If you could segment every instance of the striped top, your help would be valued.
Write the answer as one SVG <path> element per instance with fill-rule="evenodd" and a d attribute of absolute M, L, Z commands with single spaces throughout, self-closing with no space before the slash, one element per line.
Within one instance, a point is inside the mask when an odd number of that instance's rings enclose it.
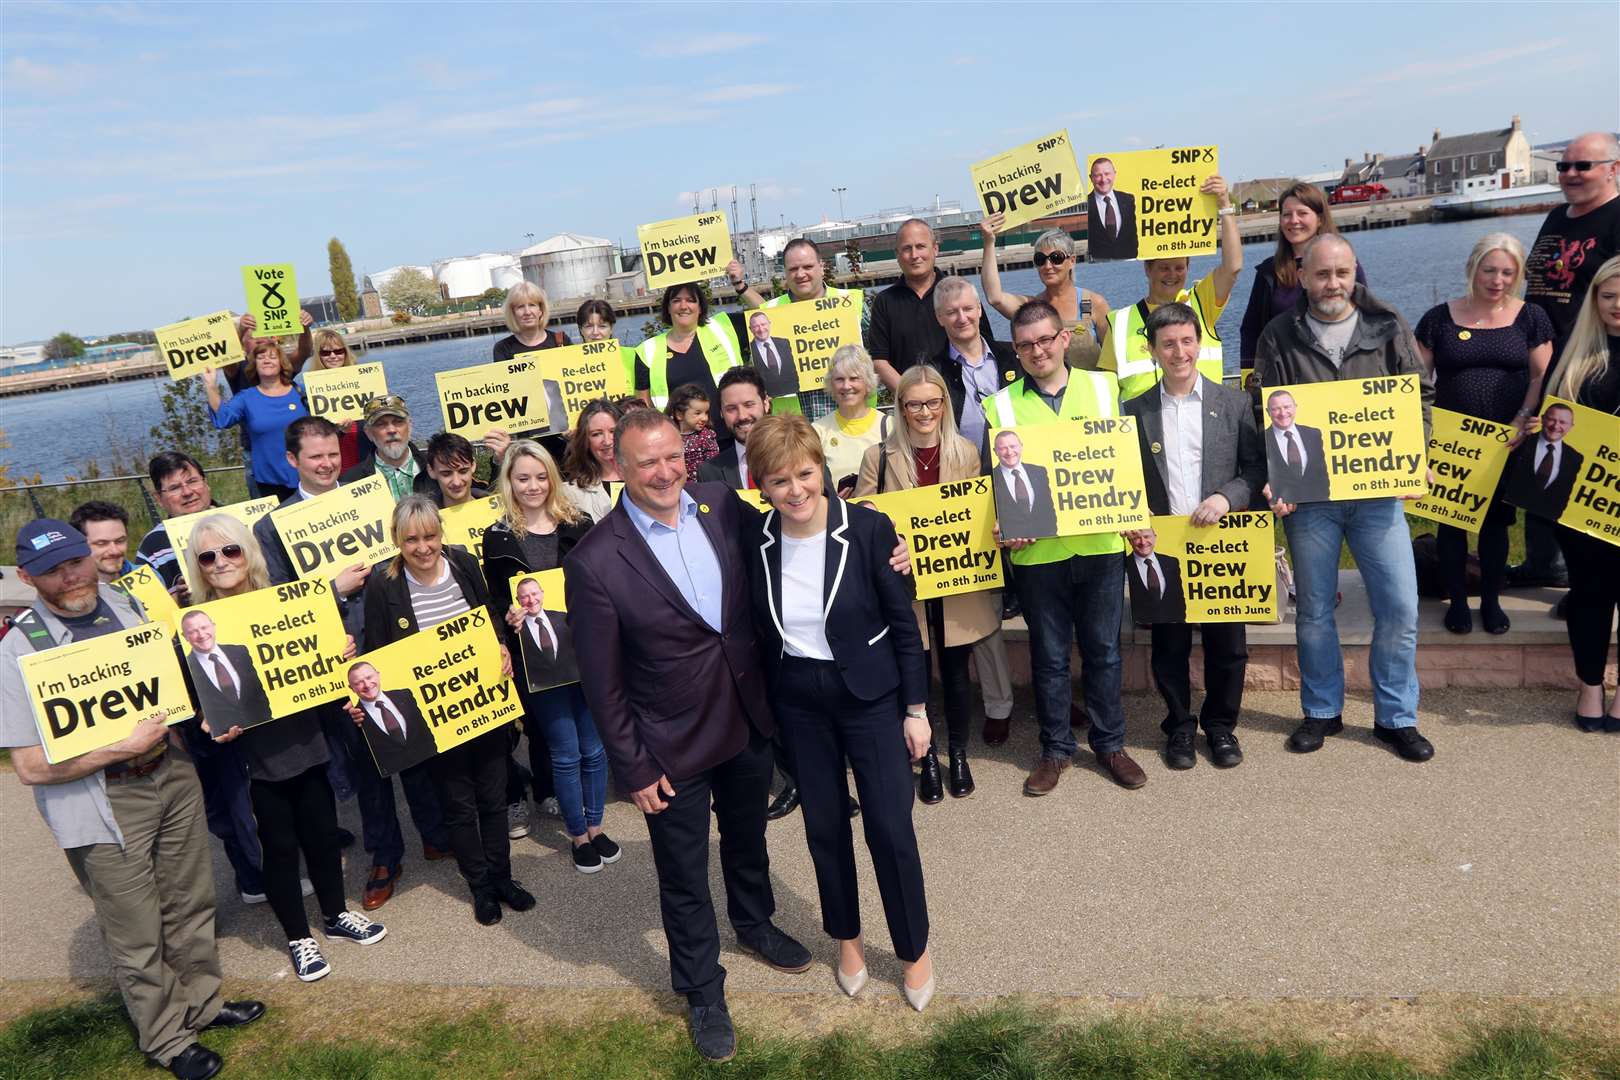
<path fill-rule="evenodd" d="M 407 568 L 405 574 L 413 610 L 419 630 L 424 630 L 471 610 L 458 582 L 450 572 L 448 561 L 441 556 L 437 578 L 433 584 L 422 585 Z"/>

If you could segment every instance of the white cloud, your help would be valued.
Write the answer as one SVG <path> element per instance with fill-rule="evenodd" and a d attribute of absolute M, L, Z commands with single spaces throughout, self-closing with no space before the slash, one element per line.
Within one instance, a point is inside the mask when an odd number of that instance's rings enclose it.
<path fill-rule="evenodd" d="M 698 33 L 689 38 L 667 41 L 642 49 L 644 56 L 663 58 L 683 58 L 718 54 L 753 47 L 767 43 L 770 39 L 766 35 L 742 33 Z"/>
<path fill-rule="evenodd" d="M 718 87 L 695 94 L 694 100 L 706 103 L 731 103 L 783 95 L 795 91 L 798 87 L 788 84 L 776 84 L 755 83 L 751 84 L 740 84 Z"/>

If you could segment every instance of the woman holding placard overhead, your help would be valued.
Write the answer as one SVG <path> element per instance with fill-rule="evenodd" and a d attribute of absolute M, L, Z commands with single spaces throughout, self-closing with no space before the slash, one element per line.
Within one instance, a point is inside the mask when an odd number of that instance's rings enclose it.
<path fill-rule="evenodd" d="M 981 474 L 979 450 L 957 433 L 949 391 L 943 377 L 933 367 L 918 365 L 904 372 L 896 393 L 901 420 L 884 443 L 866 450 L 855 490 L 856 497 L 964 480 Z M 971 694 L 967 668 L 974 645 L 995 632 L 1001 624 L 1001 593 L 993 590 L 925 600 L 914 606 L 925 647 L 934 653 L 943 685 L 949 756 L 948 790 L 955 799 L 971 794 L 975 787 L 967 756 Z M 935 745 L 931 743 L 920 767 L 919 798 L 926 804 L 939 803 L 944 795 Z"/>
<path fill-rule="evenodd" d="M 493 361 L 503 362 L 523 353 L 571 344 L 568 335 L 562 331 L 548 331 L 549 299 L 541 286 L 523 280 L 510 288 L 503 309 L 504 320 L 510 332 L 508 336 L 496 342 L 493 348 Z"/>
<path fill-rule="evenodd" d="M 303 369 L 294 379 L 299 391 L 307 397 L 304 377 L 308 372 L 341 368 L 356 365 L 355 357 L 340 334 L 330 329 L 324 328 L 313 332 L 312 351 Z M 364 432 L 363 424 L 356 418 L 339 424 L 342 467 L 346 471 L 374 453 L 374 447 Z"/>
<path fill-rule="evenodd" d="M 263 855 L 264 892 L 285 933 L 295 973 L 301 981 L 317 981 L 331 970 L 311 932 L 303 899 L 299 863 L 302 858 L 324 919 L 323 936 L 369 945 L 385 936 L 385 927 L 346 907 L 334 792 L 327 778 L 328 748 L 317 708 L 245 728 L 234 726 L 222 731 L 204 715 L 201 729 L 218 742 L 235 742 L 248 769 L 250 796 Z M 211 514 L 195 523 L 185 555 L 191 580 L 199 584 L 196 602 L 203 603 L 270 587 L 263 551 L 246 525 L 227 514 Z M 245 650 L 239 652 L 214 640 L 212 620 L 196 612 L 183 618 L 180 630 L 190 644 L 194 680 L 207 679 L 213 692 L 240 701 L 246 687 L 260 681 Z M 344 657 L 355 655 L 352 638 Z"/>
<path fill-rule="evenodd" d="M 1435 407 L 1515 427 L 1519 441 L 1536 413 L 1552 351 L 1553 326 L 1542 308 L 1520 299 L 1524 280 L 1524 249 L 1518 240 L 1508 233 L 1491 233 L 1476 243 L 1466 265 L 1467 295 L 1435 306 L 1420 319 L 1414 331 L 1418 352 L 1435 376 Z M 1516 508 L 1501 499 L 1499 486 L 1482 522 L 1478 540 L 1481 581 L 1480 616 L 1485 629 L 1496 636 L 1508 632 L 1511 622 L 1499 603 L 1508 558 L 1508 531 L 1516 517 Z M 1441 523 L 1437 533 L 1437 558 L 1450 603 L 1443 625 L 1454 634 L 1470 633 L 1474 627 L 1467 596 L 1468 535 L 1464 529 Z"/>
<path fill-rule="evenodd" d="M 1095 369 L 1106 330 L 1109 307 L 1102 295 L 1076 285 L 1075 274 L 1078 266 L 1073 239 L 1064 230 L 1055 228 L 1044 231 L 1035 239 L 1032 257 L 1037 274 L 1043 286 L 1042 292 L 1034 297 L 1002 292 L 995 252 L 997 236 L 1002 230 L 1005 215 L 998 212 L 985 218 L 981 225 L 984 248 L 981 275 L 987 303 L 1010 320 L 1020 307 L 1032 299 L 1041 299 L 1058 311 L 1072 335 L 1065 362 L 1072 368 Z"/>
<path fill-rule="evenodd" d="M 478 608 L 489 608 L 490 598 L 477 558 L 460 546 L 445 546 L 439 510 L 428 495 L 411 494 L 395 505 L 390 532 L 400 554 L 367 580 L 364 595 L 364 636 L 367 653 Z M 484 926 L 500 922 L 502 903 L 519 913 L 534 908 L 536 899 L 512 878 L 506 797 L 508 749 L 508 730 L 503 726 L 485 732 L 428 759 L 426 765 L 439 798 L 452 851 L 473 898 L 475 920 Z M 502 674 L 512 675 L 510 656 L 502 643 Z M 370 723 L 355 705 L 349 711 L 356 724 Z"/>
<path fill-rule="evenodd" d="M 710 417 L 722 451 L 735 444 L 723 415 L 717 381 L 726 370 L 743 365 L 746 355 L 743 345 L 748 333 L 741 314 L 716 313 L 711 316 L 709 300 L 695 283 L 684 283 L 667 287 L 660 300 L 660 317 L 667 330 L 643 341 L 638 347 L 633 390 L 660 410 L 666 409 L 672 388 L 691 382 L 704 388 L 710 399 Z"/>
<path fill-rule="evenodd" d="M 1620 733 L 1620 694 L 1604 713 L 1604 679 L 1607 657 L 1614 642 L 1615 611 L 1620 607 L 1620 546 L 1559 525 L 1557 533 L 1571 577 L 1566 621 L 1576 672 L 1580 682 L 1574 717 L 1581 730 Z M 1547 388 L 1549 394 L 1602 413 L 1620 415 L 1620 259 L 1619 255 L 1604 262 L 1595 275 Z M 1619 419 L 1608 430 L 1620 427 Z"/>
<path fill-rule="evenodd" d="M 1306 243 L 1320 233 L 1337 234 L 1326 196 L 1316 185 L 1298 180 L 1279 195 L 1278 241 L 1275 253 L 1261 262 L 1256 269 L 1250 297 L 1240 327 L 1240 355 L 1243 366 L 1252 366 L 1260 333 L 1274 316 L 1294 310 L 1304 294 L 1298 273 L 1298 264 Z M 1365 273 L 1358 259 L 1356 270 L 1356 283 L 1366 285 Z"/>
<path fill-rule="evenodd" d="M 252 478 L 264 494 L 285 500 L 293 494 L 298 484 L 297 472 L 288 461 L 284 439 L 285 429 L 294 421 L 310 414 L 293 381 L 294 367 L 275 338 L 256 338 L 249 359 L 254 367 L 256 382 L 239 390 L 228 400 L 222 402 L 218 372 L 210 368 L 201 375 L 214 427 L 218 429 L 241 425 L 246 431 L 250 446 Z"/>
<path fill-rule="evenodd" d="M 882 444 L 889 437 L 891 422 L 888 415 L 873 407 L 872 402 L 878 383 L 872 359 L 863 345 L 843 345 L 834 352 L 825 375 L 825 389 L 835 402 L 836 409 L 815 421 L 815 429 L 821 441 L 829 473 L 840 497 L 848 497 L 853 491 L 863 458 L 869 448 Z"/>

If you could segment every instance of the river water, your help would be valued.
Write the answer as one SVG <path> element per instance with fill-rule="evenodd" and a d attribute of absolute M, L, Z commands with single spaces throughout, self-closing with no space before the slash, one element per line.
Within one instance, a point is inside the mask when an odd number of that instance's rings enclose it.
<path fill-rule="evenodd" d="M 161 419 L 162 378 L 0 399 L 0 425 L 11 445 L 0 449 L 0 461 L 11 463 L 13 475 L 41 475 L 46 482 L 84 473 L 85 462 L 165 449 L 151 444 L 147 431 Z M 1465 260 L 1478 238 L 1492 231 L 1505 229 L 1530 247 L 1542 217 L 1526 215 L 1490 220 L 1409 226 L 1350 234 L 1373 291 L 1402 312 L 1412 325 L 1435 303 L 1462 294 Z M 490 361 L 492 345 L 502 334 L 374 350 L 369 358 L 384 361 L 390 390 L 402 394 L 416 412 L 415 432 L 419 441 L 443 426 L 435 402 L 434 372 Z M 1082 265 L 1078 280 L 1117 307 L 1138 301 L 1146 290 L 1140 263 Z M 1236 371 L 1238 331 L 1252 283 L 1252 268 L 1274 250 L 1270 244 L 1252 244 L 1245 247 L 1246 268 L 1219 323 L 1230 369 Z M 1033 269 L 1004 273 L 1002 286 L 1013 293 L 1034 294 L 1041 290 Z M 630 345 L 640 342 L 643 318 L 632 316 L 620 322 L 621 340 Z M 1190 277 L 1202 276 L 1218 262 L 1215 256 L 1194 258 Z M 997 336 L 1006 338 L 1008 321 L 992 310 L 990 317 Z"/>

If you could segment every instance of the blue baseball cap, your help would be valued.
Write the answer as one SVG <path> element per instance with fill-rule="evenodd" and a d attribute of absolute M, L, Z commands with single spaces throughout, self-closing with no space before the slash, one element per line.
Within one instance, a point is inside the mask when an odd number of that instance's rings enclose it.
<path fill-rule="evenodd" d="M 67 560 L 90 556 L 91 552 L 85 536 L 69 524 L 57 519 L 42 518 L 28 522 L 19 530 L 16 540 L 17 567 L 30 574 L 46 574 Z"/>

